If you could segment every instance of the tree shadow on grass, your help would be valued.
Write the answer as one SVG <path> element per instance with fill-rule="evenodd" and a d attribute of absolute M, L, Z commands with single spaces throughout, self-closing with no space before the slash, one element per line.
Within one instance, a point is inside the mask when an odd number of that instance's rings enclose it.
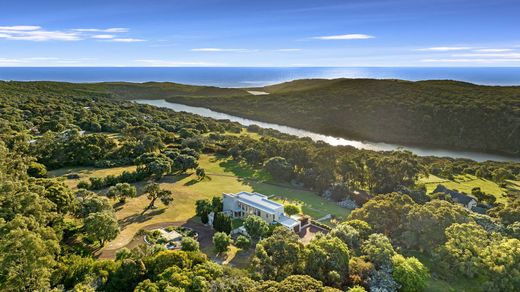
<path fill-rule="evenodd" d="M 165 212 L 166 208 L 161 208 L 163 209 L 158 209 L 150 211 L 145 212 L 147 213 L 142 214 L 140 213 L 131 215 L 119 220 L 119 224 L 122 229 L 131 224 L 145 222 L 153 218 L 154 216 L 159 215 Z"/>
<path fill-rule="evenodd" d="M 76 173 L 82 175 L 88 175 L 93 173 L 96 169 L 91 167 L 63 167 L 56 169 L 52 170 L 48 173 L 50 177 L 58 177 L 65 176 L 72 173 Z"/>
<path fill-rule="evenodd" d="M 230 172 L 239 177 L 246 178 L 250 178 L 254 176 L 256 172 L 253 168 L 247 165 L 242 163 L 242 164 L 234 160 L 225 160 L 219 163 L 219 164 L 226 172 Z"/>
<path fill-rule="evenodd" d="M 202 180 L 196 179 L 191 179 L 191 180 L 185 183 L 184 186 L 190 186 L 198 183 Z"/>
<path fill-rule="evenodd" d="M 215 155 L 209 158 L 209 162 L 214 163 L 219 162 L 217 161 L 222 161 L 227 159 L 227 156 L 220 154 L 215 154 Z"/>
<path fill-rule="evenodd" d="M 192 175 L 192 173 L 180 173 L 182 174 L 177 174 L 165 176 L 159 180 L 159 183 L 175 183 L 188 177 Z"/>
<path fill-rule="evenodd" d="M 199 178 L 195 179 L 191 179 L 191 180 L 185 183 L 184 182 L 184 186 L 189 186 L 194 185 L 205 180 L 211 181 L 212 180 L 209 176 L 205 176 L 205 177 L 201 179 Z"/>
<path fill-rule="evenodd" d="M 269 180 L 270 178 L 269 174 L 262 170 L 261 166 L 256 167 L 246 164 L 248 163 L 238 161 L 233 159 L 230 159 L 226 156 L 217 155 L 209 159 L 211 163 L 218 163 L 219 166 L 223 168 L 225 172 L 229 172 L 238 177 L 242 179 L 249 179 L 247 178 L 258 180 Z"/>
<path fill-rule="evenodd" d="M 113 205 L 114 211 L 116 211 L 116 212 L 121 210 L 126 202 L 121 202 L 119 201 L 114 204 Z"/>
<path fill-rule="evenodd" d="M 155 182 L 160 183 L 164 183 L 173 184 L 186 178 L 190 176 L 192 174 L 184 173 L 182 174 L 178 174 L 165 176 L 160 179 L 159 181 L 151 180 L 147 180 L 134 183 L 132 184 L 136 187 L 137 193 L 136 197 L 142 196 L 144 193 L 145 188 L 147 184 Z"/>
<path fill-rule="evenodd" d="M 501 188 L 506 190 L 506 193 L 511 194 L 514 196 L 515 194 L 519 196 L 520 196 L 520 182 L 518 181 L 506 180 L 505 183 L 506 183 L 505 188 Z"/>

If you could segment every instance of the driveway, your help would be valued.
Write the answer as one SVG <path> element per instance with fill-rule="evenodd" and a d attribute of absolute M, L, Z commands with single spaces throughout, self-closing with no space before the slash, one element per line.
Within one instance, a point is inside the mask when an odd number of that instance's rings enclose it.
<path fill-rule="evenodd" d="M 214 230 L 209 226 L 205 226 L 204 224 L 190 220 L 186 222 L 164 222 L 148 225 L 142 228 L 146 230 L 151 230 L 159 228 L 163 228 L 169 226 L 181 226 L 190 228 L 199 233 L 198 239 L 201 249 L 205 248 L 212 245 L 212 238 L 214 234 Z M 144 236 L 135 236 L 125 247 L 131 249 L 136 247 L 142 244 L 145 244 L 144 240 Z M 115 258 L 115 254 L 118 249 L 114 249 L 112 250 L 103 250 L 97 257 L 101 259 L 108 258 Z"/>

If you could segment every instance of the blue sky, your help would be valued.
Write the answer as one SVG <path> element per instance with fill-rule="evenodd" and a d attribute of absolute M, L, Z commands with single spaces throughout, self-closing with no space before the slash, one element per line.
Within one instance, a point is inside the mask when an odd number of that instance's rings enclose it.
<path fill-rule="evenodd" d="M 22 1 L 4 0 L 0 12 L 0 66 L 317 66 L 520 66 L 520 1 L 516 0 L 433 0 L 429 1 L 419 0 L 314 1 L 232 0 L 156 0 Z"/>

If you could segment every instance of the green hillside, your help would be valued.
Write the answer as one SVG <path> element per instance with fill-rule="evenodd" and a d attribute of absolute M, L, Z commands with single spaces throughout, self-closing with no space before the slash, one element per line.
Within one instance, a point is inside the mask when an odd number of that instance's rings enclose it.
<path fill-rule="evenodd" d="M 270 95 L 225 97 L 195 98 L 183 96 L 170 97 L 171 101 L 201 106 L 245 117 L 297 127 L 332 135 L 375 141 L 505 153 L 520 155 L 520 87 L 482 86 L 456 81 L 424 81 L 414 82 L 398 80 L 348 79 L 322 80 L 300 80 L 259 88 Z"/>
<path fill-rule="evenodd" d="M 236 123 L 130 102 L 130 96 L 161 91 L 150 84 L 78 84 L 47 82 L 0 82 L 0 291 L 361 291 L 517 291 L 519 279 L 520 164 L 418 156 L 406 151 L 381 152 L 329 145 L 280 133 L 274 130 L 242 126 Z M 300 213 L 303 224 L 310 219 L 312 224 L 299 230 L 275 225 L 260 216 L 229 216 L 221 194 L 242 192 L 258 192 L 284 205 L 284 213 Z M 469 209 L 447 194 L 431 192 L 438 183 L 473 195 L 479 207 Z M 167 84 L 167 88 L 178 88 L 176 92 L 195 92 L 202 102 L 212 93 L 209 89 Z M 248 235 L 229 238 L 227 234 L 242 223 Z M 130 90 L 126 98 L 115 93 L 118 85 Z M 212 226 L 207 219 L 210 211 L 215 215 Z M 269 90 L 288 90 L 282 85 Z"/>
<path fill-rule="evenodd" d="M 135 99 L 139 98 L 148 99 L 163 99 L 177 96 L 198 97 L 204 97 L 241 96 L 249 94 L 243 89 L 227 88 L 223 88 L 211 86 L 204 86 L 188 85 L 169 82 L 151 82 L 141 83 L 119 82 L 85 83 L 43 82 L 38 82 L 39 86 L 44 86 L 58 88 L 61 90 L 68 90 L 76 92 L 92 92 L 108 94 L 125 99 Z M 28 85 L 28 82 L 10 82 L 22 85 Z"/>

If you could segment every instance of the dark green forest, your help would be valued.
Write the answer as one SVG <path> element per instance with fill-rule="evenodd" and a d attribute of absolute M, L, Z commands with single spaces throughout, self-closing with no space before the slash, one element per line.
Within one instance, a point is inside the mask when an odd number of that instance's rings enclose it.
<path fill-rule="evenodd" d="M 331 135 L 373 141 L 481 151 L 520 155 L 520 87 L 494 86 L 484 86 L 454 81 L 422 81 L 414 82 L 398 80 L 352 79 L 335 79 L 333 80 L 301 80 L 260 88 L 256 88 L 271 94 L 256 96 L 249 95 L 225 97 L 192 97 L 181 95 L 169 98 L 172 101 L 205 107 L 239 116 L 286 125 Z"/>
<path fill-rule="evenodd" d="M 75 84 L 48 82 L 0 82 L 0 291 L 400 291 L 424 291 L 432 279 L 456 284 L 468 291 L 517 291 L 520 287 L 520 193 L 509 193 L 505 203 L 497 203 L 490 195 L 474 190 L 481 212 L 475 212 L 457 204 L 446 193 L 428 194 L 417 178 L 430 172 L 445 179 L 460 174 L 470 174 L 500 183 L 520 178 L 519 163 L 491 162 L 478 163 L 470 160 L 418 156 L 406 151 L 380 152 L 333 146 L 256 127 L 246 128 L 238 124 L 134 103 L 128 100 L 141 96 L 137 88 L 156 85 Z M 252 251 L 245 268 L 240 269 L 214 262 L 191 240 L 183 241 L 181 250 L 167 250 L 158 244 L 119 249 L 113 259 L 98 259 L 95 254 L 125 227 L 115 216 L 116 208 L 136 195 L 135 182 L 145 183 L 144 193 L 150 201 L 144 208 L 143 213 L 153 209 L 154 201 L 175 205 L 169 191 L 160 188 L 158 182 L 166 177 L 173 178 L 194 170 L 201 178 L 206 172 L 197 165 L 202 154 L 224 157 L 265 171 L 280 183 L 295 183 L 331 201 L 351 200 L 359 205 L 346 219 L 332 226 L 323 226 L 329 233 L 317 235 L 305 246 L 294 233 L 250 216 L 245 223 L 251 238 L 230 238 L 226 227 L 212 237 L 216 250 L 225 251 L 232 242 Z M 480 141 L 482 149 L 514 153 L 518 144 L 518 88 L 491 88 L 444 82 L 411 83 L 398 81 L 357 81 L 330 81 L 329 94 L 354 90 L 350 98 L 320 98 L 313 84 L 296 94 L 290 84 L 264 88 L 274 93 L 268 96 L 235 99 L 231 97 L 242 90 L 162 85 L 168 90 L 174 86 L 180 95 L 189 92 L 198 98 L 184 100 L 212 107 L 247 108 L 280 109 L 281 97 L 294 107 L 284 109 L 289 117 L 302 110 L 307 120 L 322 121 L 318 117 L 334 99 L 351 100 L 350 104 L 339 103 L 332 109 L 340 113 L 369 112 L 374 121 L 395 115 L 395 124 L 424 130 L 410 121 L 419 116 L 417 112 L 452 107 L 446 116 L 430 114 L 431 123 L 441 131 L 452 132 L 454 123 L 479 122 L 464 129 L 494 135 L 491 140 L 462 131 L 467 143 Z M 68 166 L 105 167 L 136 165 L 135 171 L 83 181 L 76 190 L 67 186 L 63 178 L 49 177 L 48 171 Z M 192 206 L 200 216 L 206 208 L 219 209 L 219 199 Z M 154 89 L 153 98 L 174 98 L 160 90 Z M 490 121 L 472 116 L 476 110 L 493 117 Z M 459 97 L 448 100 L 447 86 Z M 388 93 L 382 97 L 362 98 L 383 91 Z M 377 126 L 375 121 L 361 128 L 367 131 Z M 495 99 L 483 98 L 492 92 L 501 93 Z M 415 90 L 420 97 L 413 98 L 405 93 Z M 473 148 L 454 144 L 448 137 L 445 145 Z M 435 92 L 430 98 L 425 87 Z M 403 100 L 394 105 L 397 95 Z M 349 116 L 326 114 L 337 118 Z M 254 138 L 244 132 L 259 135 Z M 397 137 L 400 130 L 390 135 Z M 390 83 L 376 86 L 378 82 Z"/>

